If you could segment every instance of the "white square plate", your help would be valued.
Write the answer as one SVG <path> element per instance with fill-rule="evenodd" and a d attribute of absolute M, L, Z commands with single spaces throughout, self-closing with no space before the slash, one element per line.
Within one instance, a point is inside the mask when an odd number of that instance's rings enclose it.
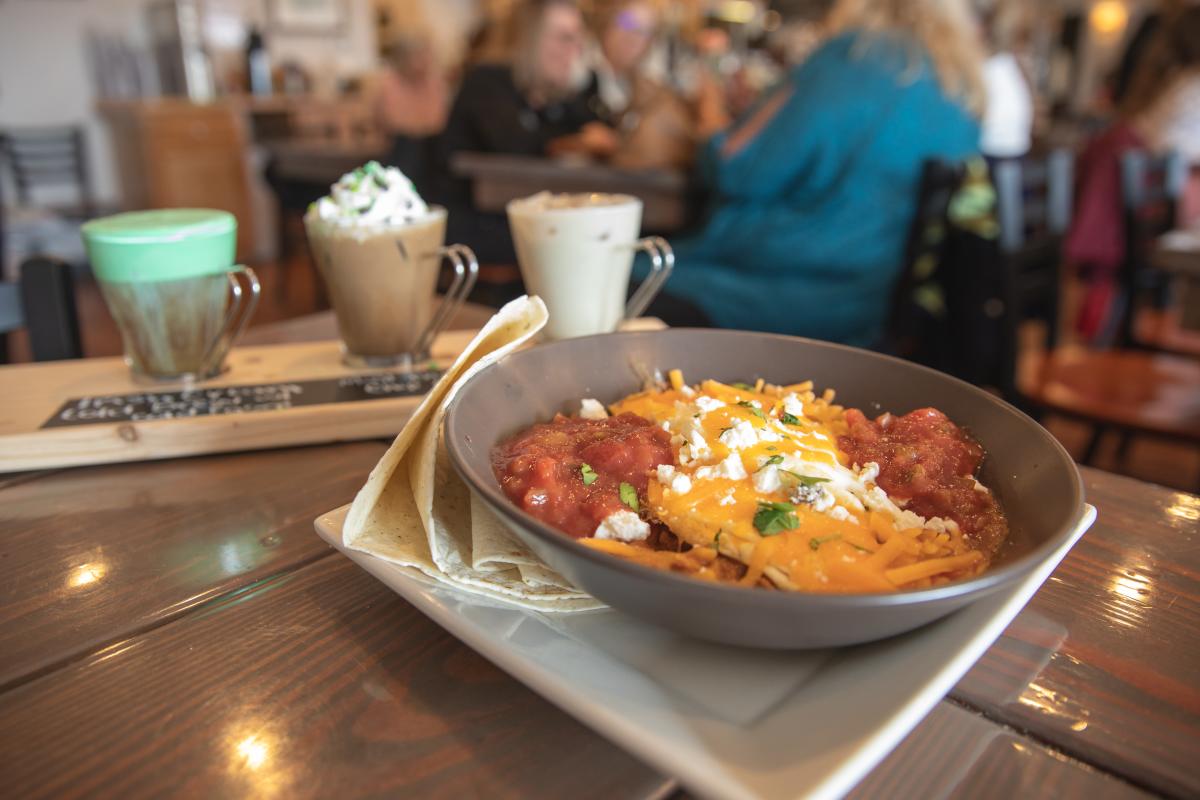
<path fill-rule="evenodd" d="M 762 651 L 703 643 L 663 631 L 609 609 L 565 615 L 533 612 L 442 586 L 416 571 L 343 547 L 341 533 L 348 505 L 316 520 L 319 535 L 459 639 L 574 717 L 702 796 L 714 798 L 836 798 L 850 790 L 934 707 L 1004 630 L 1097 517 L 1090 505 L 1069 539 L 1019 586 L 993 595 L 917 631 L 873 644 L 827 651 L 791 652 Z"/>

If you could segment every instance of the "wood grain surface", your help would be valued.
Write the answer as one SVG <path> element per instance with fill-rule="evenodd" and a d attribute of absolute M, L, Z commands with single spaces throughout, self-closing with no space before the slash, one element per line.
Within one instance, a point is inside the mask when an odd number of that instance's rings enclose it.
<path fill-rule="evenodd" d="M 386 447 L 380 441 L 174 460 L 158 464 L 116 465 L 30 475 L 27 481 L 9 475 L 0 495 L 0 688 L 141 630 L 168 621 L 213 598 L 266 577 L 287 571 L 332 551 L 312 533 L 312 518 L 353 496 Z"/>
<path fill-rule="evenodd" d="M 602 798 L 649 797 L 671 784 L 550 705 L 458 642 L 344 557 L 329 557 L 301 569 L 247 586 L 179 622 L 118 642 L 81 661 L 0 695 L 0 766 L 5 793 L 15 797 L 239 797 Z"/>
<path fill-rule="evenodd" d="M 1100 510 L 1097 522 L 998 641 L 952 692 L 952 697 L 999 722 L 1036 733 L 1039 739 L 1159 793 L 1200 797 L 1200 589 L 1200 497 L 1092 470 L 1083 470 L 1088 500 Z"/>

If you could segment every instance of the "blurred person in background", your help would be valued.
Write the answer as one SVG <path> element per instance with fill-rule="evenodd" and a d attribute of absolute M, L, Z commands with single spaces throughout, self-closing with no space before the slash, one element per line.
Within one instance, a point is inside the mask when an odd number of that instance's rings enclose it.
<path fill-rule="evenodd" d="M 990 53 L 983 66 L 983 77 L 987 101 L 982 121 L 981 152 L 991 158 L 1019 158 L 1030 150 L 1034 120 L 1034 101 L 1030 82 L 1021 65 L 1016 54 L 1028 32 L 1029 10 L 1027 0 L 996 0 L 984 14 L 984 33 Z"/>
<path fill-rule="evenodd" d="M 964 0 L 838 0 L 829 19 L 830 38 L 747 115 L 710 139 L 701 157 L 702 171 L 713 197 L 703 229 L 695 238 L 674 242 L 678 265 L 666 289 L 699 306 L 719 326 L 797 334 L 867 346 L 881 343 L 894 286 L 902 270 L 906 235 L 916 211 L 919 176 L 925 159 L 962 159 L 977 153 L 984 100 L 981 51 L 975 21 Z M 710 103 L 700 124 L 722 123 L 722 109 Z"/>
<path fill-rule="evenodd" d="M 516 263 L 505 215 L 477 212 L 471 200 L 469 181 L 452 176 L 449 165 L 455 153 L 468 152 L 540 156 L 550 154 L 555 140 L 579 133 L 587 123 L 599 120 L 590 95 L 579 87 L 586 85 L 586 66 L 583 59 L 586 36 L 584 20 L 577 4 L 569 0 L 531 0 L 518 6 L 512 19 L 513 29 L 509 40 L 510 64 L 479 64 L 467 70 L 443 132 L 435 146 L 434 169 L 429 191 L 431 198 L 449 209 L 447 240 L 468 243 L 484 263 Z"/>
<path fill-rule="evenodd" d="M 1125 253 L 1120 168 L 1121 154 L 1134 149 L 1178 153 L 1194 167 L 1200 164 L 1200 6 L 1190 6 L 1174 13 L 1163 21 L 1148 44 L 1114 123 L 1087 145 L 1077 164 L 1076 206 L 1065 247 L 1066 258 L 1077 268 L 1088 287 L 1076 324 L 1078 332 L 1094 342 L 1110 340 L 1129 300 L 1119 293 L 1115 278 Z M 1197 217 L 1199 188 L 1195 179 L 1190 181 L 1181 208 L 1182 223 Z"/>
<path fill-rule="evenodd" d="M 576 152 L 607 160 L 614 165 L 631 169 L 684 167 L 690 164 L 695 148 L 693 115 L 688 105 L 671 91 L 645 74 L 645 63 L 658 34 L 659 18 L 654 5 L 644 0 L 629 0 L 610 5 L 599 18 L 597 40 L 589 54 L 593 85 L 589 94 L 600 121 L 588 123 L 579 135 L 558 140 L 550 147 L 553 154 Z"/>
<path fill-rule="evenodd" d="M 448 113 L 449 91 L 446 78 L 426 37 L 403 36 L 394 38 L 384 49 L 384 68 L 376 85 L 373 102 L 377 125 L 391 141 L 388 163 L 399 168 L 420 187 L 426 182 L 425 169 L 429 160 L 432 138 L 443 130 Z"/>

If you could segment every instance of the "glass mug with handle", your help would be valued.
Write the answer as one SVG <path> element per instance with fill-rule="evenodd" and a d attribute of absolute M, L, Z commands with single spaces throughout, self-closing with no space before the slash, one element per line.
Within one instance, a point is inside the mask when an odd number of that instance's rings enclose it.
<path fill-rule="evenodd" d="M 521 273 L 529 292 L 542 297 L 551 315 L 543 334 L 549 339 L 561 339 L 613 331 L 622 320 L 641 316 L 665 283 L 674 267 L 674 255 L 668 243 L 660 237 L 639 238 L 643 205 L 639 198 L 617 194 L 553 194 L 546 192 L 511 201 L 507 206 L 508 218 Z M 651 261 L 651 273 L 626 303 L 634 255 L 640 250 L 647 252 Z"/>
<path fill-rule="evenodd" d="M 473 252 L 464 245 L 444 245 L 447 210 L 435 206 L 415 219 L 397 224 L 379 223 L 349 226 L 323 219 L 316 212 L 305 215 L 306 230 L 317 266 L 327 287 L 336 317 L 343 348 L 343 359 L 349 366 L 409 368 L 428 357 L 435 337 L 449 324 L 475 284 L 479 266 Z M 435 307 L 437 280 L 444 260 L 454 268 L 454 278 L 439 306 Z"/>
<path fill-rule="evenodd" d="M 256 309 L 261 287 L 252 268 L 234 264 L 237 224 L 231 213 L 208 209 L 165 209 L 124 213 L 87 222 L 82 227 L 82 235 L 94 275 L 122 337 L 126 359 L 136 378 L 151 381 L 194 381 L 213 377 L 222 372 L 225 358 Z"/>

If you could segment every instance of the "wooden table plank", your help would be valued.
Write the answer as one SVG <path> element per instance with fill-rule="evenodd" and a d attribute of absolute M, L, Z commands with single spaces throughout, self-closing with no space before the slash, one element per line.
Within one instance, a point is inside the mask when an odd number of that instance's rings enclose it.
<path fill-rule="evenodd" d="M 132 633 L 176 617 L 221 594 L 304 563 L 331 551 L 312 531 L 312 519 L 353 496 L 386 447 L 381 441 L 174 460 L 158 463 L 83 468 L 38 476 L 0 488 L 0 686 L 19 680 Z"/>
<path fill-rule="evenodd" d="M 1029 738 L 944 700 L 875 770 L 847 796 L 849 800 L 873 798 L 965 798 L 972 800 L 1007 800 L 1032 797 L 1133 799 L 1152 796 L 1110 775 L 1046 747 Z"/>
<path fill-rule="evenodd" d="M 1200 547 L 1200 497 L 1085 468 L 1087 498 L 1100 509 L 1098 520 L 1013 624 L 953 691 L 952 697 L 1002 723 L 1028 732 L 1068 753 L 1161 793 L 1200 797 L 1200 640 Z"/>
<path fill-rule="evenodd" d="M 180 621 L 128 640 L 0 696 L 0 766 L 5 792 L 14 797 L 234 797 L 269 794 L 283 797 L 560 798 L 649 797 L 671 784 L 549 704 L 462 645 L 345 558 L 331 556 L 282 577 L 272 579 Z"/>

